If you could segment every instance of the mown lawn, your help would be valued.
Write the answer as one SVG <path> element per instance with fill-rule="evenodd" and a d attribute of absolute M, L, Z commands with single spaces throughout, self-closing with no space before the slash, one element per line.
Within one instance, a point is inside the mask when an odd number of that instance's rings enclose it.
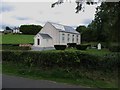
<path fill-rule="evenodd" d="M 34 35 L 21 35 L 13 34 L 15 35 L 11 34 L 5 34 L 7 35 L 2 35 L 2 38 L 0 34 L 0 44 L 20 44 L 33 43 L 33 41 Z"/>
<path fill-rule="evenodd" d="M 114 54 L 116 52 L 112 52 L 108 50 L 110 49 L 102 48 L 101 50 L 95 49 L 90 49 L 82 50 L 78 50 L 75 48 L 68 48 L 64 50 L 67 51 L 74 51 L 72 52 L 77 51 L 79 51 L 90 54 L 94 55 L 98 55 L 99 56 L 113 53 Z M 52 51 L 56 51 L 56 52 L 60 50 L 49 50 Z"/>
<path fill-rule="evenodd" d="M 99 50 L 95 49 L 90 49 L 86 50 L 80 51 L 83 52 L 96 55 L 103 55 L 112 53 L 114 52 L 112 52 L 107 49 L 103 49 Z"/>

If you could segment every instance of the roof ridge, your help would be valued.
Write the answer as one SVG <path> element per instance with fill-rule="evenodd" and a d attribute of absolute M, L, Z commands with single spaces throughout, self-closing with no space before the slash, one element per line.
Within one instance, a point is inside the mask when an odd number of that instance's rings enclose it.
<path fill-rule="evenodd" d="M 50 24 L 58 30 L 68 32 L 74 33 L 78 33 L 73 27 L 65 25 L 55 23 L 51 22 L 47 22 Z"/>
<path fill-rule="evenodd" d="M 49 23 L 59 25 L 63 26 L 67 26 L 69 25 L 64 25 L 59 23 L 51 22 L 47 22 Z M 69 27 L 71 27 L 70 25 Z"/>

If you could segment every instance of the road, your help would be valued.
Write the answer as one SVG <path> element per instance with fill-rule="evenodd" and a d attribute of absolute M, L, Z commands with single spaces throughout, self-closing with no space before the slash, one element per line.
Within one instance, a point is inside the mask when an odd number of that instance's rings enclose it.
<path fill-rule="evenodd" d="M 21 77 L 11 76 L 6 75 L 2 75 L 2 88 L 83 88 L 80 86 L 70 85 L 66 84 L 58 83 L 52 81 L 44 80 L 35 80 Z"/>

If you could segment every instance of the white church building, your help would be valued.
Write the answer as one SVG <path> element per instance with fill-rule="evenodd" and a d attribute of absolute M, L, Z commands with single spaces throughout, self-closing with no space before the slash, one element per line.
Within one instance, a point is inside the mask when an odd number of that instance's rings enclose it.
<path fill-rule="evenodd" d="M 67 43 L 73 43 L 80 44 L 81 42 L 81 36 L 79 32 L 78 32 L 74 29 L 72 27 L 59 24 L 48 22 L 44 25 L 44 26 L 39 33 L 38 32 L 36 36 L 35 34 L 34 41 L 34 46 L 37 47 L 54 47 L 54 45 L 67 45 Z"/>

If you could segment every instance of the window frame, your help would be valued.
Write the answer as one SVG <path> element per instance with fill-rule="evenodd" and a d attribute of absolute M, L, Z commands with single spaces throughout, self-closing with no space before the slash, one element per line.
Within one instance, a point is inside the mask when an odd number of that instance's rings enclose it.
<path fill-rule="evenodd" d="M 62 41 L 64 44 L 65 40 L 65 33 L 62 33 Z"/>
<path fill-rule="evenodd" d="M 72 43 L 74 43 L 75 39 L 74 41 L 74 36 L 76 35 L 72 35 Z"/>

